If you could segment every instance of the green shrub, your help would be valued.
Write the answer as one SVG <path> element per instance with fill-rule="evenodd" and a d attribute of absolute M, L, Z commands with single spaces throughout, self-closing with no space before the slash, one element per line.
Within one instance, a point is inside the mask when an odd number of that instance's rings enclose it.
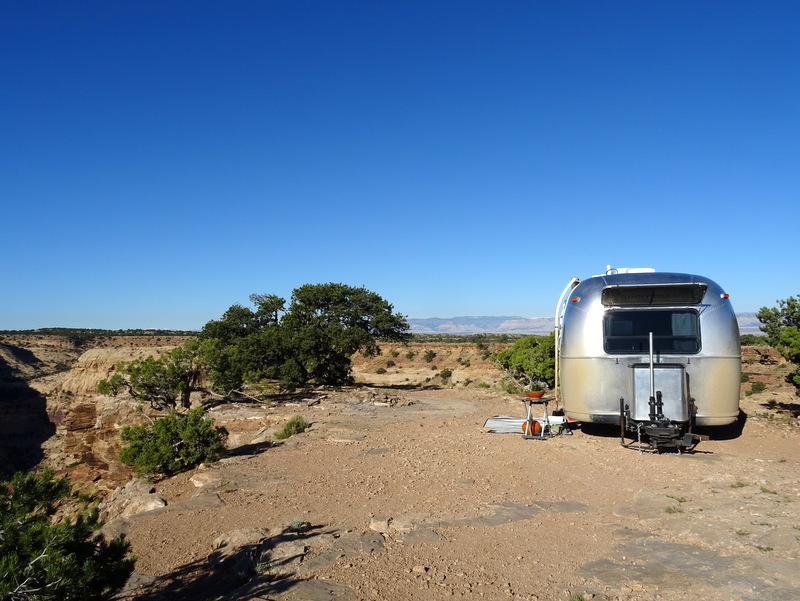
<path fill-rule="evenodd" d="M 796 394 L 800 397 L 800 365 L 795 370 L 789 377 L 791 381 L 797 389 Z"/>
<path fill-rule="evenodd" d="M 446 381 L 450 379 L 452 375 L 452 370 L 446 368 L 442 370 L 439 373 L 440 378 L 444 381 Z"/>
<path fill-rule="evenodd" d="M 396 365 L 394 361 L 393 360 L 389 360 L 388 362 L 387 360 L 386 367 L 389 368 L 393 367 Z"/>
<path fill-rule="evenodd" d="M 759 393 L 764 391 L 766 387 L 765 383 L 763 382 L 753 382 L 751 385 L 751 389 L 752 393 Z"/>
<path fill-rule="evenodd" d="M 396 350 L 392 350 L 391 353 L 390 353 L 393 358 L 397 358 L 399 356 L 400 352 Z"/>
<path fill-rule="evenodd" d="M 741 382 L 744 383 L 748 382 L 750 378 L 750 376 L 746 373 L 742 373 L 741 376 Z"/>
<path fill-rule="evenodd" d="M 125 464 L 134 466 L 137 476 L 165 475 L 171 475 L 190 469 L 203 462 L 216 460 L 223 456 L 228 433 L 223 427 L 214 427 L 212 418 L 205 417 L 201 408 L 196 408 L 182 414 L 174 412 L 151 423 L 135 427 L 124 427 L 121 434 L 122 441 L 126 444 L 119 453 L 120 461 Z"/>
<path fill-rule="evenodd" d="M 388 372 L 387 371 L 385 368 L 381 367 L 376 370 L 376 374 L 382 375 Z"/>
<path fill-rule="evenodd" d="M 411 360 L 413 360 L 416 355 L 416 352 L 414 351 L 408 351 L 405 355 L 406 359 Z"/>
<path fill-rule="evenodd" d="M 535 383 L 553 388 L 555 377 L 555 343 L 554 334 L 545 336 L 530 335 L 519 339 L 509 348 L 494 354 L 491 358 L 506 372 L 506 379 L 513 381 L 503 385 L 505 390 L 518 390 L 523 386 Z"/>
<path fill-rule="evenodd" d="M 780 342 L 777 348 L 786 359 L 794 363 L 800 363 L 800 329 L 794 326 L 790 326 L 783 329 L 780 334 Z"/>
<path fill-rule="evenodd" d="M 766 336 L 762 336 L 751 334 L 744 334 L 740 336 L 740 344 L 743 346 L 768 346 L 768 340 Z"/>
<path fill-rule="evenodd" d="M 433 361 L 433 359 L 437 356 L 436 352 L 435 352 L 431 350 L 426 350 L 423 356 L 424 361 L 429 363 Z"/>
<path fill-rule="evenodd" d="M 122 536 L 107 542 L 98 532 L 101 526 L 95 505 L 74 493 L 67 478 L 54 479 L 52 471 L 48 470 L 39 474 L 15 474 L 10 482 L 0 483 L 0 600 L 60 601 L 64 599 L 97 600 L 106 598 L 122 588 L 133 570 L 135 559 L 128 556 L 129 544 Z M 57 509 L 68 514 L 56 521 L 53 516 Z"/>
<path fill-rule="evenodd" d="M 294 415 L 285 423 L 282 429 L 275 434 L 275 438 L 281 440 L 289 438 L 290 436 L 304 432 L 310 425 L 301 415 Z"/>

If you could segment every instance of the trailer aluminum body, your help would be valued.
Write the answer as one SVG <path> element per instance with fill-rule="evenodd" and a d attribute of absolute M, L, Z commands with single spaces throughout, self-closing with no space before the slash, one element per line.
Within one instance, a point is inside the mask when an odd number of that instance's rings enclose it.
<path fill-rule="evenodd" d="M 574 277 L 562 294 L 556 314 L 558 393 L 565 415 L 582 422 L 614 424 L 624 420 L 631 424 L 659 421 L 677 425 L 681 431 L 691 430 L 691 425 L 720 426 L 732 423 L 738 419 L 741 376 L 741 353 L 738 324 L 728 296 L 718 284 L 706 277 L 680 273 L 659 273 L 649 269 L 609 269 L 606 273 L 581 281 Z"/>

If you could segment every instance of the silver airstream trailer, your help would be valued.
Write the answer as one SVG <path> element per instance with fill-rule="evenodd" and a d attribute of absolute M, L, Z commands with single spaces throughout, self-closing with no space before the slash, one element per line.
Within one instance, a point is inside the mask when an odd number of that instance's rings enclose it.
<path fill-rule="evenodd" d="M 605 273 L 581 281 L 574 277 L 561 295 L 556 313 L 556 348 L 557 394 L 566 416 L 582 422 L 620 424 L 621 444 L 654 451 L 691 448 L 700 440 L 692 431 L 692 425 L 717 426 L 732 423 L 738 419 L 741 375 L 741 354 L 738 325 L 728 295 L 712 280 L 696 275 L 677 273 L 660 273 L 648 268 L 613 269 L 609 266 Z M 638 441 L 628 444 L 626 436 Z"/>

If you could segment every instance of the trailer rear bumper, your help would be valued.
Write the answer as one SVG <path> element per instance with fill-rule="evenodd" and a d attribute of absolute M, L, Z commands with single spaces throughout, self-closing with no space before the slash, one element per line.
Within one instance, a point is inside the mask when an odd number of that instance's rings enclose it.
<path fill-rule="evenodd" d="M 582 413 L 570 411 L 566 411 L 567 416 L 579 422 L 601 424 L 611 424 L 618 425 L 620 422 L 620 416 L 619 412 L 609 413 Z M 729 425 L 737 421 L 739 413 L 732 415 L 714 415 L 710 416 L 696 415 L 693 423 L 698 426 L 722 426 Z"/>

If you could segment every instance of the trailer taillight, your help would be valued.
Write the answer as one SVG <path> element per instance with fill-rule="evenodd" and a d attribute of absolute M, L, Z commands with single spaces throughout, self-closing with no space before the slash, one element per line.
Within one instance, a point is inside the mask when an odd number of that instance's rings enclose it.
<path fill-rule="evenodd" d="M 576 297 L 571 297 L 571 302 L 578 302 L 580 301 L 580 297 L 574 296 Z"/>
<path fill-rule="evenodd" d="M 729 296 L 731 296 L 727 293 L 721 293 L 720 296 L 723 299 L 729 299 Z"/>

